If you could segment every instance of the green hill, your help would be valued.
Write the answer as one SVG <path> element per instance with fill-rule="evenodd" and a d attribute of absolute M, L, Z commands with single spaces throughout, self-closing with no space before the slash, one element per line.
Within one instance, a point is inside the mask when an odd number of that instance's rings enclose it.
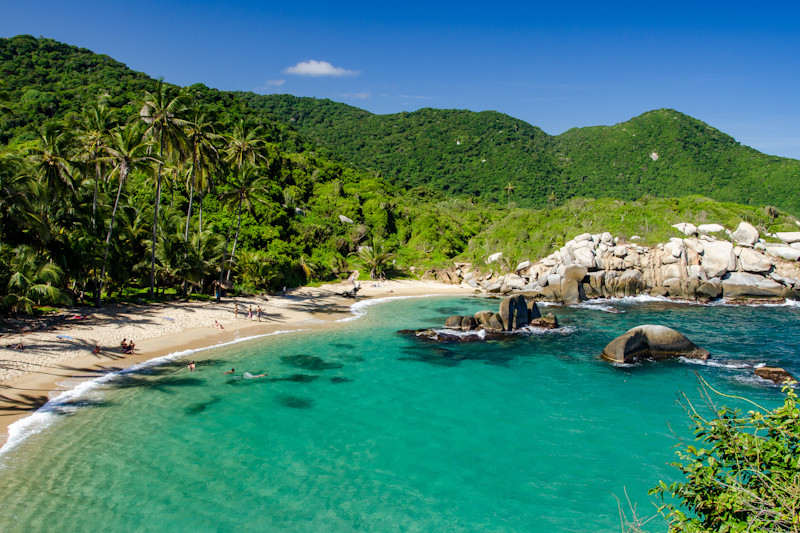
<path fill-rule="evenodd" d="M 243 118 L 266 126 L 267 140 L 294 152 L 312 150 L 332 157 L 345 165 L 375 172 L 399 187 L 425 186 L 454 196 L 471 197 L 506 204 L 508 183 L 515 187 L 510 199 L 523 207 L 541 207 L 551 202 L 560 203 L 574 197 L 611 196 L 630 201 L 645 195 L 666 197 L 701 194 L 717 200 L 752 205 L 770 204 L 800 214 L 800 161 L 766 155 L 736 142 L 733 138 L 689 116 L 668 109 L 654 110 L 616 125 L 572 129 L 555 137 L 530 124 L 497 112 L 425 109 L 410 113 L 378 115 L 334 101 L 288 96 L 218 91 L 199 84 L 189 88 L 208 114 L 221 124 L 230 125 Z M 106 56 L 47 39 L 21 36 L 0 40 L 0 99 L 11 109 L 0 131 L 0 142 L 10 144 L 35 138 L 36 129 L 50 117 L 68 122 L 100 94 L 108 95 L 110 105 L 129 115 L 135 110 L 127 104 L 153 85 L 155 81 Z"/>

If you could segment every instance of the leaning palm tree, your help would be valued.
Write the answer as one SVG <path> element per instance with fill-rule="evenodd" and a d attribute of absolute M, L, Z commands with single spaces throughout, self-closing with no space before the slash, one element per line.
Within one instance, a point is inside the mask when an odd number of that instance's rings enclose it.
<path fill-rule="evenodd" d="M 252 213 L 255 200 L 263 203 L 262 198 L 258 198 L 257 194 L 266 194 L 267 190 L 261 167 L 256 167 L 250 164 L 245 164 L 233 177 L 229 184 L 231 188 L 220 194 L 221 203 L 228 206 L 237 205 L 237 224 L 235 237 L 229 263 L 234 260 L 241 222 L 241 214 L 243 205 Z M 219 283 L 221 288 L 225 267 L 225 258 L 230 231 L 228 231 L 223 253 L 222 269 L 220 273 Z M 227 274 L 227 279 L 230 279 L 230 265 Z M 218 290 L 217 301 L 221 295 Z"/>
<path fill-rule="evenodd" d="M 150 165 L 158 160 L 150 154 L 152 147 L 152 142 L 146 141 L 138 125 L 129 122 L 124 127 L 120 127 L 112 131 L 108 142 L 105 148 L 105 160 L 111 163 L 118 178 L 118 186 L 107 233 L 103 258 L 102 268 L 96 300 L 97 307 L 101 304 L 102 291 L 107 267 L 107 260 L 112 237 L 115 220 L 123 187 L 131 171 L 149 169 Z"/>
<path fill-rule="evenodd" d="M 187 98 L 183 95 L 178 95 L 173 97 L 169 87 L 159 80 L 154 92 L 147 91 L 140 102 L 141 106 L 139 117 L 148 126 L 144 135 L 158 144 L 158 156 L 155 198 L 151 248 L 151 264 L 149 297 L 154 298 L 156 250 L 158 218 L 158 211 L 161 198 L 162 163 L 167 152 L 174 153 L 183 151 L 186 143 L 183 129 L 189 122 L 183 117 L 187 109 Z"/>

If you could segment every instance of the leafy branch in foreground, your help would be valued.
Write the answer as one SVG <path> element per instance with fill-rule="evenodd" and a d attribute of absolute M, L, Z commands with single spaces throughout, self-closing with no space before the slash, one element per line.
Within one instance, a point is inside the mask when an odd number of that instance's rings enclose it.
<path fill-rule="evenodd" d="M 697 446 L 681 442 L 676 453 L 679 460 L 671 464 L 682 472 L 687 481 L 668 484 L 662 481 L 648 493 L 658 495 L 664 504 L 658 509 L 669 522 L 671 531 L 692 532 L 708 531 L 723 532 L 800 532 L 800 412 L 797 393 L 788 385 L 783 389 L 786 396 L 782 406 L 768 410 L 746 399 L 721 394 L 700 377 L 704 400 L 715 416 L 704 418 L 684 394 L 682 404 L 692 419 Z M 709 390 L 716 395 L 747 401 L 757 408 L 744 414 L 738 409 L 714 406 Z"/>

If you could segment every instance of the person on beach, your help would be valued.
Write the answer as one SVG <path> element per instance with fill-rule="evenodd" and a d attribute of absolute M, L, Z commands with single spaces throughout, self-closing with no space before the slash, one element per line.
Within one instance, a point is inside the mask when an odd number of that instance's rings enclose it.
<path fill-rule="evenodd" d="M 231 370 L 223 373 L 223 375 L 226 374 L 231 374 L 235 372 L 235 370 L 233 367 Z"/>
<path fill-rule="evenodd" d="M 20 340 L 20 342 L 15 344 L 11 344 L 7 345 L 7 348 L 13 349 L 24 350 L 23 344 Z"/>
<path fill-rule="evenodd" d="M 261 315 L 262 311 L 260 306 L 258 306 L 257 309 L 256 313 L 257 317 L 257 321 L 260 322 L 261 320 Z"/>
<path fill-rule="evenodd" d="M 95 345 L 94 349 L 93 350 L 93 354 L 99 354 L 101 353 L 101 349 L 100 349 L 99 345 Z"/>
<path fill-rule="evenodd" d="M 221 323 L 220 323 L 216 320 L 215 319 L 213 327 L 222 330 L 224 330 L 224 328 Z"/>
<path fill-rule="evenodd" d="M 248 315 L 248 320 L 252 320 L 253 314 L 253 312 L 252 305 L 249 306 Z"/>
<path fill-rule="evenodd" d="M 131 341 L 128 345 L 128 354 L 134 354 L 135 347 L 135 343 L 131 340 Z"/>

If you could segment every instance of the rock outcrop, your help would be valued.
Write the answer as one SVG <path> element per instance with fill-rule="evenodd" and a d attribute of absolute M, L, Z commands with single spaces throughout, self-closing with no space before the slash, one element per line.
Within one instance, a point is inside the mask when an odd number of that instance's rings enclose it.
<path fill-rule="evenodd" d="M 642 294 L 705 301 L 716 298 L 741 299 L 800 298 L 800 246 L 800 231 L 765 235 L 771 238 L 784 238 L 783 242 L 765 242 L 755 227 L 744 221 L 732 232 L 717 224 L 704 224 L 699 226 L 686 222 L 674 225 L 675 230 L 686 237 L 673 237 L 666 243 L 650 246 L 625 241 L 607 232 L 595 234 L 584 233 L 567 242 L 555 252 L 538 261 L 519 261 L 514 272 L 502 276 L 495 271 L 481 272 L 462 262 L 452 269 L 431 271 L 428 275 L 449 283 L 464 283 L 477 290 L 495 294 L 523 294 L 529 298 L 572 303 L 594 298 L 622 297 Z"/>
<path fill-rule="evenodd" d="M 779 384 L 790 383 L 795 383 L 798 381 L 789 372 L 782 368 L 778 367 L 771 367 L 766 366 L 755 369 L 755 374 L 760 377 L 774 382 Z"/>
<path fill-rule="evenodd" d="M 657 360 L 677 357 L 681 356 L 689 358 L 706 360 L 709 355 L 708 351 L 698 347 L 680 333 L 668 327 L 657 325 L 643 325 L 631 329 L 622 335 L 611 341 L 604 349 L 601 355 L 605 359 L 614 363 L 630 364 L 642 359 L 652 359 Z"/>

